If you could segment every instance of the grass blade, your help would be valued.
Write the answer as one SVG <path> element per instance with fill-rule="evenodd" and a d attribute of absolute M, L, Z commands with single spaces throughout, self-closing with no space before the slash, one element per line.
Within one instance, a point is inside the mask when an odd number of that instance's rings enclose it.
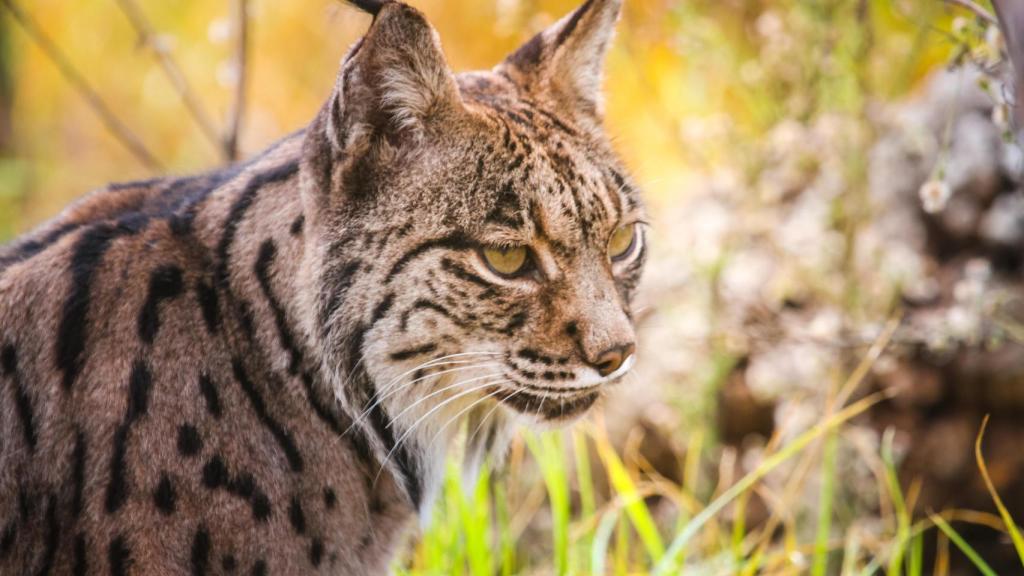
<path fill-rule="evenodd" d="M 657 562 L 661 559 L 665 552 L 664 544 L 653 519 L 644 500 L 621 460 L 605 437 L 596 437 L 595 441 L 599 456 L 604 464 L 612 485 L 624 503 L 626 513 L 645 547 L 652 562 Z"/>
<path fill-rule="evenodd" d="M 658 576 L 675 572 L 677 555 L 705 524 L 742 493 L 748 490 L 771 471 L 805 449 L 812 441 L 837 428 L 852 418 L 862 413 L 886 397 L 884 393 L 876 393 L 859 400 L 816 425 L 799 436 L 776 453 L 765 459 L 757 468 L 746 475 L 724 492 L 691 520 L 676 537 L 665 554 L 652 572 Z"/>
<path fill-rule="evenodd" d="M 985 415 L 975 442 L 975 455 L 978 467 L 981 473 L 987 488 L 1004 523 L 1023 566 L 1024 566 L 1024 540 L 1012 517 L 1002 501 L 992 481 L 982 454 L 982 441 L 989 419 L 989 415 Z"/>
<path fill-rule="evenodd" d="M 981 557 L 942 517 L 937 514 L 931 514 L 930 517 L 934 523 L 971 561 L 978 570 L 986 576 L 996 576 L 996 573 Z"/>

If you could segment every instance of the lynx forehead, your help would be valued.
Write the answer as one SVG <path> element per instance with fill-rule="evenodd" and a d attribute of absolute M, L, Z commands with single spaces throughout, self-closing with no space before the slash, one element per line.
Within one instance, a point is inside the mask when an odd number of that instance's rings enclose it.
<path fill-rule="evenodd" d="M 285 138 L 249 162 L 204 175 L 112 185 L 93 193 L 0 252 L 0 573 L 148 574 L 152 573 L 383 574 L 411 520 L 427 511 L 440 482 L 447 447 L 460 429 L 468 429 L 466 467 L 475 467 L 486 453 L 500 456 L 516 422 L 559 424 L 585 413 L 633 364 L 635 347 L 630 305 L 647 251 L 639 193 L 602 132 L 602 64 L 620 8 L 620 0 L 591 0 L 530 41 L 491 71 L 455 74 L 448 68 L 436 33 L 420 12 L 400 2 L 361 1 L 355 3 L 375 16 L 369 30 L 343 59 L 334 90 L 308 127 Z"/>

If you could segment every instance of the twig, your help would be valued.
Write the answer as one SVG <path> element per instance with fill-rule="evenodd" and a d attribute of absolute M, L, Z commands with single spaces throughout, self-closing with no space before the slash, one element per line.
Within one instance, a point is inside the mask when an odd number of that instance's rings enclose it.
<path fill-rule="evenodd" d="M 171 84 L 177 92 L 186 108 L 208 140 L 226 156 L 230 159 L 230 154 L 220 140 L 217 128 L 202 102 L 196 95 L 177 63 L 167 48 L 159 45 L 154 29 L 138 5 L 134 0 L 116 0 L 121 10 L 125 14 L 138 36 L 139 44 L 145 46 L 151 50 Z"/>
<path fill-rule="evenodd" d="M 972 0 L 944 0 L 946 3 L 958 6 L 971 12 L 988 23 L 994 25 L 998 25 L 998 22 L 995 16 Z"/>
<path fill-rule="evenodd" d="M 57 46 L 34 21 L 22 9 L 14 0 L 0 0 L 3 5 L 15 20 L 58 69 L 67 80 L 99 117 L 103 124 L 118 141 L 123 145 L 144 165 L 152 171 L 162 171 L 162 165 L 143 143 L 141 139 L 124 123 L 117 116 L 85 78 L 70 62 Z"/>
<path fill-rule="evenodd" d="M 236 84 L 233 104 L 229 119 L 229 123 L 225 134 L 223 143 L 227 158 L 231 161 L 238 160 L 238 144 L 245 111 L 246 98 L 249 32 L 248 27 L 248 0 L 234 0 L 233 4 L 234 10 L 236 48 L 235 60 Z"/>

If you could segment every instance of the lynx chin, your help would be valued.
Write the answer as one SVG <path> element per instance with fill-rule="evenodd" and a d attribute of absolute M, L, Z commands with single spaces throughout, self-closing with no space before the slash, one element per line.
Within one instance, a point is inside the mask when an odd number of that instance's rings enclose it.
<path fill-rule="evenodd" d="M 639 192 L 603 132 L 602 69 L 622 0 L 591 0 L 529 41 L 491 71 L 452 73 L 436 32 L 419 11 L 398 1 L 352 0 L 374 18 L 368 30 L 344 57 L 332 92 L 310 124 L 248 161 L 206 174 L 109 185 L 82 198 L 47 223 L 0 250 L 0 574 L 383 574 L 412 526 L 431 508 L 454 437 L 466 434 L 466 466 L 472 469 L 487 455 L 499 460 L 515 427 L 566 424 L 590 409 L 634 364 L 635 338 L 630 305 L 645 260 L 647 235 Z"/>

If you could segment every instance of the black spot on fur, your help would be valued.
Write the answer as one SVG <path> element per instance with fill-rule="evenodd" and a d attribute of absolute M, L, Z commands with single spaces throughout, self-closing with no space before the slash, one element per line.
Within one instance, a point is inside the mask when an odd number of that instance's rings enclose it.
<path fill-rule="evenodd" d="M 256 561 L 251 572 L 251 576 L 267 576 L 267 563 L 261 559 Z"/>
<path fill-rule="evenodd" d="M 250 380 L 243 367 L 240 360 L 236 359 L 232 362 L 235 378 L 239 383 L 248 398 L 253 409 L 261 423 L 268 429 L 284 453 L 292 470 L 296 472 L 301 472 L 303 468 L 303 459 L 290 433 L 285 429 L 271 416 L 263 399 L 257 390 L 254 383 Z"/>
<path fill-rule="evenodd" d="M 35 509 L 35 498 L 28 491 L 23 488 L 19 488 L 18 495 L 18 505 L 20 520 L 23 525 L 28 524 Z"/>
<path fill-rule="evenodd" d="M 30 453 L 34 453 L 37 442 L 37 435 L 35 427 L 32 403 L 18 373 L 17 351 L 13 345 L 7 344 L 0 352 L 0 372 L 11 379 L 14 391 L 16 412 L 20 421 L 24 439 L 29 449 Z"/>
<path fill-rule="evenodd" d="M 272 512 L 271 503 L 268 497 L 256 484 L 255 479 L 250 473 L 242 472 L 235 479 L 231 477 L 220 455 L 214 455 L 202 469 L 202 482 L 208 489 L 223 489 L 234 495 L 244 499 L 249 500 L 253 515 L 255 519 L 262 522 L 268 520 Z"/>
<path fill-rule="evenodd" d="M 208 374 L 204 372 L 199 375 L 199 385 L 200 391 L 203 397 L 208 411 L 214 418 L 219 419 L 222 415 L 222 409 L 219 395 L 216 386 Z"/>
<path fill-rule="evenodd" d="M 198 430 L 192 424 L 181 424 L 178 429 L 178 434 L 177 445 L 179 453 L 185 456 L 196 456 L 202 449 L 202 439 Z"/>
<path fill-rule="evenodd" d="M 297 236 L 302 234 L 303 232 L 305 221 L 305 215 L 300 214 L 293 222 L 290 228 L 290 234 L 293 236 Z"/>
<path fill-rule="evenodd" d="M 121 220 L 117 224 L 102 223 L 88 229 L 75 241 L 70 262 L 71 281 L 68 295 L 65 300 L 57 332 L 55 356 L 57 369 L 62 373 L 62 384 L 65 389 L 70 389 L 79 374 L 88 335 L 86 331 L 92 294 L 92 282 L 105 254 L 116 239 L 138 233 L 148 220 L 143 217 Z"/>
<path fill-rule="evenodd" d="M 332 509 L 336 506 L 337 502 L 337 497 L 335 491 L 330 487 L 326 487 L 324 490 L 324 502 L 327 509 Z"/>
<path fill-rule="evenodd" d="M 212 489 L 220 488 L 227 485 L 229 480 L 227 468 L 219 455 L 214 455 L 202 469 L 202 480 L 205 487 Z"/>
<path fill-rule="evenodd" d="M 147 298 L 138 316 L 138 327 L 139 337 L 147 344 L 152 344 L 160 327 L 159 307 L 162 302 L 173 299 L 180 295 L 183 289 L 182 270 L 176 266 L 162 266 L 152 272 L 150 279 Z"/>
<path fill-rule="evenodd" d="M 300 500 L 298 496 L 293 496 L 290 503 L 288 515 L 291 524 L 296 533 L 302 535 L 305 531 L 305 517 Z"/>
<path fill-rule="evenodd" d="M 0 560 L 5 559 L 10 552 L 17 536 L 17 524 L 15 520 L 11 519 L 4 529 L 0 538 Z"/>
<path fill-rule="evenodd" d="M 74 576 L 86 576 L 88 572 L 87 543 L 84 534 L 80 533 L 75 537 L 73 573 Z"/>
<path fill-rule="evenodd" d="M 83 509 L 83 496 L 85 480 L 86 450 L 86 441 L 84 432 L 81 430 L 76 430 L 75 446 L 72 455 L 72 499 L 71 510 L 73 518 L 77 519 L 80 516 Z"/>
<path fill-rule="evenodd" d="M 110 463 L 110 478 L 106 494 L 105 506 L 107 513 L 114 513 L 121 507 L 127 495 L 127 481 L 125 477 L 125 461 L 129 428 L 129 424 L 122 424 L 115 430 L 113 451 Z"/>
<path fill-rule="evenodd" d="M 230 554 L 225 554 L 222 559 L 221 566 L 225 572 L 233 572 L 237 567 L 237 561 L 234 555 Z"/>
<path fill-rule="evenodd" d="M 527 312 L 518 312 L 512 316 L 502 331 L 508 335 L 512 335 L 513 333 L 524 325 L 528 318 Z"/>
<path fill-rule="evenodd" d="M 130 567 L 132 563 L 131 554 L 123 535 L 118 535 L 110 542 L 108 550 L 108 562 L 110 566 L 110 572 L 111 576 L 127 576 Z"/>
<path fill-rule="evenodd" d="M 43 551 L 42 563 L 37 573 L 40 576 L 47 576 L 53 568 L 60 539 L 60 529 L 57 506 L 57 500 L 56 496 L 50 495 L 46 513 L 46 532 L 45 547 Z"/>
<path fill-rule="evenodd" d="M 204 321 L 208 331 L 211 334 L 215 333 L 218 329 L 220 321 L 220 316 L 217 290 L 211 285 L 201 280 L 196 283 L 196 293 Z"/>
<path fill-rule="evenodd" d="M 161 478 L 153 494 L 154 503 L 159 510 L 165 515 L 170 515 L 174 513 L 176 508 L 176 492 L 170 479 L 165 472 Z"/>
<path fill-rule="evenodd" d="M 122 505 L 127 495 L 128 489 L 125 460 L 128 440 L 132 424 L 139 418 L 145 416 L 148 410 L 148 399 L 152 384 L 152 376 L 146 364 L 138 359 L 133 366 L 129 381 L 129 393 L 128 408 L 124 421 L 117 429 L 114 436 L 114 445 L 111 458 L 110 479 L 106 495 L 106 512 L 115 513 Z"/>
<path fill-rule="evenodd" d="M 310 546 L 310 561 L 315 568 L 320 566 L 323 558 L 324 548 L 324 544 L 320 538 L 314 538 Z"/>
<path fill-rule="evenodd" d="M 271 504 L 268 496 L 262 492 L 258 491 L 253 494 L 251 501 L 251 505 L 254 518 L 259 521 L 264 521 L 268 520 L 271 514 Z"/>
<path fill-rule="evenodd" d="M 192 573 L 196 576 L 204 576 L 207 572 L 209 564 L 209 558 L 212 546 L 210 535 L 205 526 L 201 524 L 196 531 L 193 540 L 191 552 L 191 559 Z"/>

